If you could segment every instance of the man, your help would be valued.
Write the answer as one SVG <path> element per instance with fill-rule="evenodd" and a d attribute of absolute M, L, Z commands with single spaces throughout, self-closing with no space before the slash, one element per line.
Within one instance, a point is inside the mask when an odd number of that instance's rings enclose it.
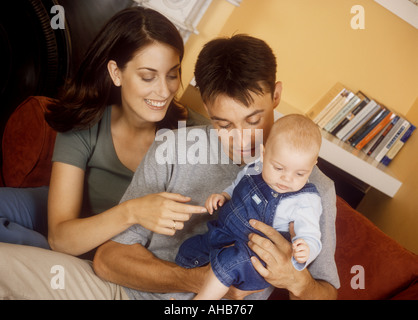
<path fill-rule="evenodd" d="M 271 50 L 263 41 L 244 35 L 237 35 L 227 39 L 217 39 L 210 42 L 204 47 L 197 60 L 195 71 L 196 82 L 213 126 L 187 129 L 170 134 L 164 132 L 153 144 L 134 176 L 132 182 L 121 201 L 125 201 L 153 193 L 165 192 L 182 194 L 191 197 L 191 204 L 203 205 L 207 196 L 212 193 L 220 192 L 233 181 L 245 160 L 258 153 L 260 143 L 266 140 L 274 120 L 274 109 L 280 102 L 282 86 L 275 78 L 276 62 Z M 138 225 L 133 226 L 100 247 L 96 254 L 93 266 L 96 273 L 108 281 L 122 285 L 130 298 L 143 299 L 190 299 L 198 291 L 210 267 L 206 266 L 192 269 L 181 268 L 173 262 L 180 244 L 188 237 L 206 231 L 206 223 L 210 215 L 194 215 L 179 228 L 173 219 L 174 236 L 155 234 Z M 257 271 L 274 287 L 288 289 L 291 298 L 312 299 L 335 298 L 339 281 L 334 259 L 335 243 L 335 190 L 331 181 L 315 167 L 309 180 L 316 185 L 320 193 L 324 210 L 321 217 L 322 251 L 309 268 L 300 272 L 295 270 L 291 263 L 291 244 L 272 228 L 260 222 L 250 220 L 252 226 L 267 237 L 251 234 L 249 240 L 249 246 L 265 263 L 264 267 L 256 257 L 252 261 Z M 257 293 L 245 292 L 232 288 L 226 298 L 239 299 L 251 294 L 248 298 L 265 299 L 272 292 L 272 288 Z M 188 156 L 197 153 L 200 161 L 189 161 Z M 230 161 L 226 163 L 222 161 L 222 152 L 228 155 Z M 219 134 L 219 139 L 213 139 L 214 127 Z M 197 143 L 188 135 L 200 138 Z M 161 154 L 167 156 L 161 164 Z M 258 130 L 262 128 L 262 135 L 257 135 Z M 174 136 L 174 141 L 166 142 Z"/>

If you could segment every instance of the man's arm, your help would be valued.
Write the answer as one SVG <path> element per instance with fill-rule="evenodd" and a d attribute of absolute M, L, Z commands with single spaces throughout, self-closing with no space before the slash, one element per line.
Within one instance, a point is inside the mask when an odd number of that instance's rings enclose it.
<path fill-rule="evenodd" d="M 198 293 L 210 270 L 209 265 L 203 267 L 187 269 L 178 266 L 177 264 L 162 260 L 157 258 L 153 254 L 140 244 L 126 245 L 110 240 L 97 249 L 93 262 L 93 269 L 97 275 L 106 280 L 127 287 L 145 292 L 165 293 L 170 292 L 189 292 Z M 248 295 L 257 291 L 244 291 L 231 287 L 225 298 L 233 300 L 242 300 Z"/>
<path fill-rule="evenodd" d="M 337 295 L 337 291 L 332 285 L 327 282 L 313 279 L 308 270 L 297 271 L 292 265 L 291 260 L 292 253 L 291 244 L 279 233 L 273 228 L 259 221 L 251 220 L 250 222 L 253 227 L 263 233 L 267 238 L 261 236 L 256 234 L 251 234 L 250 237 L 249 247 L 267 264 L 265 268 L 258 259 L 254 257 L 251 258 L 255 268 L 265 280 L 275 287 L 287 289 L 291 299 L 336 299 Z"/>
<path fill-rule="evenodd" d="M 169 262 L 159 259 L 143 246 L 139 244 L 126 245 L 110 240 L 98 248 L 93 261 L 93 268 L 97 275 L 104 279 L 114 283 L 141 291 L 162 293 L 169 292 L 193 292 L 197 293 L 208 271 L 207 267 L 188 269 L 180 267 L 174 263 Z"/>
<path fill-rule="evenodd" d="M 337 299 L 337 290 L 332 285 L 325 281 L 313 279 L 308 270 L 306 269 L 302 272 L 306 275 L 301 275 L 300 280 L 301 278 L 301 284 L 298 290 L 294 290 L 295 293 L 289 291 L 289 295 L 290 299 L 294 300 L 298 299 L 303 300 L 333 300 Z"/>

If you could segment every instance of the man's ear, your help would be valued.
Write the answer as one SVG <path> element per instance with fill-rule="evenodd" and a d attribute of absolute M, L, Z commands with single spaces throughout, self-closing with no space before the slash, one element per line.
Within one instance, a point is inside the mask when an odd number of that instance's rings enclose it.
<path fill-rule="evenodd" d="M 203 103 L 203 106 L 207 116 L 212 123 L 213 123 L 211 118 L 211 114 L 210 114 L 208 105 L 205 103 Z"/>
<path fill-rule="evenodd" d="M 275 85 L 275 90 L 273 96 L 274 107 L 276 108 L 280 102 L 281 98 L 282 90 L 282 82 L 278 81 L 277 81 Z"/>
<path fill-rule="evenodd" d="M 121 86 L 120 70 L 117 65 L 117 63 L 113 60 L 109 60 L 107 67 L 109 74 L 115 86 L 119 87 L 120 86 Z"/>
<path fill-rule="evenodd" d="M 208 108 L 206 104 L 204 103 L 203 102 L 203 106 L 207 114 L 209 115 Z"/>

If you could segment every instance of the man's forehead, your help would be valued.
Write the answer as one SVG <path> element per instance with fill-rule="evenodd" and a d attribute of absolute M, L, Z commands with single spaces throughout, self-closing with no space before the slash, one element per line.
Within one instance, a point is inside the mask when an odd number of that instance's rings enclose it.
<path fill-rule="evenodd" d="M 207 109 L 210 114 L 218 118 L 223 118 L 228 114 L 238 114 L 242 117 L 250 117 L 258 113 L 262 113 L 271 106 L 271 100 L 269 95 L 257 95 L 253 98 L 253 102 L 248 106 L 244 105 L 243 103 L 238 100 L 223 94 L 217 96 L 213 101 L 205 104 Z"/>

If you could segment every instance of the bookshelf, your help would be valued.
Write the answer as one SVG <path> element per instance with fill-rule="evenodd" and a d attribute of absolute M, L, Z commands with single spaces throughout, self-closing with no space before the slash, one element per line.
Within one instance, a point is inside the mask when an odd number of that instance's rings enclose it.
<path fill-rule="evenodd" d="M 402 184 L 391 172 L 389 168 L 369 157 L 367 155 L 345 143 L 323 130 L 321 130 L 322 136 L 322 145 L 319 156 L 325 160 L 360 180 L 390 197 L 394 197 Z"/>
<path fill-rule="evenodd" d="M 321 130 L 322 138 L 322 144 L 319 156 L 326 161 L 366 184 L 390 197 L 394 197 L 401 186 L 402 182 L 398 180 L 388 167 L 367 156 L 364 152 L 358 150 L 337 138 L 324 130 Z M 280 114 L 304 113 L 284 101 L 281 101 L 278 108 Z"/>

